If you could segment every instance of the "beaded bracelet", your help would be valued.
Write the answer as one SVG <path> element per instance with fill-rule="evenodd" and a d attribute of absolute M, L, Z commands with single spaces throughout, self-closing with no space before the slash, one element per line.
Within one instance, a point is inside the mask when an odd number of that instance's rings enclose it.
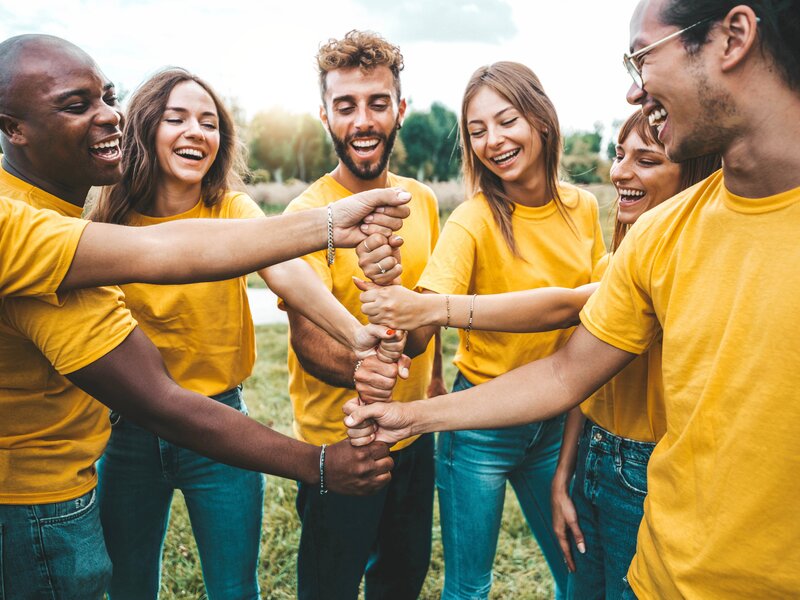
<path fill-rule="evenodd" d="M 444 326 L 445 331 L 449 328 L 451 316 L 450 307 L 450 300 L 449 295 L 445 295 L 446 313 L 446 322 Z"/>
<path fill-rule="evenodd" d="M 320 495 L 324 495 L 328 493 L 328 490 L 325 485 L 324 473 L 325 461 L 325 456 L 326 452 L 327 444 L 322 444 L 321 448 L 319 461 L 320 481 Z"/>
<path fill-rule="evenodd" d="M 470 301 L 468 324 L 466 330 L 465 343 L 465 347 L 468 352 L 470 349 L 470 332 L 472 328 L 474 309 L 474 304 L 477 294 L 474 294 Z"/>
<path fill-rule="evenodd" d="M 332 205 L 327 205 L 327 262 L 329 267 L 334 263 L 335 255 L 335 250 L 333 242 L 333 214 Z"/>

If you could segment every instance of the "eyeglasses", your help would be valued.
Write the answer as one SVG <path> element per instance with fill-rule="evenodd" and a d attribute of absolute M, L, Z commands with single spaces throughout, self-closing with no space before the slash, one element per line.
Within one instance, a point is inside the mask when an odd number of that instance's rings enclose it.
<path fill-rule="evenodd" d="M 642 89 L 644 85 L 638 61 L 643 56 L 651 51 L 658 46 L 712 19 L 710 17 L 701 20 L 681 30 L 672 33 L 661 39 L 630 54 L 626 52 L 623 56 L 623 64 L 636 85 Z"/>

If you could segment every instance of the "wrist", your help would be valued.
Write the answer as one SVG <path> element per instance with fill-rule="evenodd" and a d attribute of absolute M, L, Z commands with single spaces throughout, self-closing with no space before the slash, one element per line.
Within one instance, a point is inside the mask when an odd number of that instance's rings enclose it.
<path fill-rule="evenodd" d="M 426 325 L 431 325 L 449 328 L 451 319 L 451 299 L 450 295 L 444 294 L 432 294 L 428 295 L 424 295 L 423 298 L 429 298 L 429 310 L 424 313 L 430 316 Z"/>

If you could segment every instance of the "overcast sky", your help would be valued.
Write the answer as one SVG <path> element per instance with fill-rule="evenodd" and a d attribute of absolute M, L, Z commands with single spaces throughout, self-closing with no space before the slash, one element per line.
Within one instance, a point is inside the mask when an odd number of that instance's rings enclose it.
<path fill-rule="evenodd" d="M 0 39 L 23 33 L 38 32 L 59 35 L 83 47 L 117 85 L 130 90 L 161 65 L 183 66 L 208 80 L 222 95 L 237 98 L 249 117 L 267 107 L 280 106 L 292 111 L 317 113 L 319 104 L 313 58 L 321 42 L 354 28 L 378 31 L 403 50 L 406 67 L 402 77 L 404 94 L 414 108 L 424 109 L 438 100 L 457 112 L 465 84 L 476 67 L 498 60 L 516 60 L 530 66 L 539 76 L 555 104 L 564 129 L 589 129 L 596 120 L 609 124 L 615 119 L 624 119 L 633 110 L 623 100 L 630 81 L 620 62 L 628 43 L 628 23 L 637 0 L 465 0 L 290 0 L 253 2 L 240 0 L 15 0 L 0 7 Z"/>

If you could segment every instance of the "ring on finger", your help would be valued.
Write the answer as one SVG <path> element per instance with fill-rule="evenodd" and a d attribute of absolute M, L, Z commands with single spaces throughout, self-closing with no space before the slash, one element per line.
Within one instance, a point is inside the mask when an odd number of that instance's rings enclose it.
<path fill-rule="evenodd" d="M 372 249 L 370 249 L 367 243 L 367 242 L 366 238 L 363 242 L 364 246 L 367 251 L 368 252 L 372 252 Z"/>
<path fill-rule="evenodd" d="M 380 262 L 381 261 L 379 261 L 375 263 L 378 267 L 382 275 L 386 273 L 386 271 L 382 266 Z"/>

